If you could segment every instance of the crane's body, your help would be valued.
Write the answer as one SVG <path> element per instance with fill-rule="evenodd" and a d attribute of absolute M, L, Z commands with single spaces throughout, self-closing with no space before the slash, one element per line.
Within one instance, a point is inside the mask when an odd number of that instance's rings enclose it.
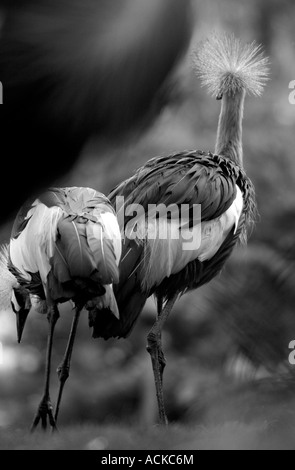
<path fill-rule="evenodd" d="M 247 92 L 260 96 L 268 74 L 267 59 L 263 57 L 260 47 L 254 43 L 245 46 L 233 36 L 222 35 L 213 37 L 205 42 L 196 55 L 195 65 L 199 76 L 218 100 L 222 100 L 214 155 L 198 151 L 183 152 L 167 157 L 154 158 L 114 190 L 109 196 L 114 205 L 117 197 L 124 197 L 124 205 L 139 204 L 144 207 L 146 217 L 142 221 L 140 240 L 125 238 L 120 266 L 120 281 L 115 292 L 120 312 L 120 319 L 110 318 L 105 315 L 98 315 L 93 334 L 104 338 L 125 336 L 129 334 L 150 295 L 155 294 L 158 301 L 158 317 L 148 336 L 148 348 L 152 361 L 161 423 L 167 423 L 163 397 L 163 373 L 165 362 L 161 344 L 161 330 L 179 296 L 208 282 L 219 273 L 239 239 L 246 241 L 247 232 L 254 221 L 256 208 L 254 188 L 243 169 L 242 126 L 245 99 Z M 189 251 L 182 249 L 182 239 L 174 240 L 172 235 L 160 240 L 157 236 L 151 241 L 148 236 L 149 232 L 148 208 L 150 204 L 176 205 L 179 209 L 184 204 L 189 205 L 189 219 L 186 230 L 191 229 L 199 230 L 201 226 L 199 243 Z M 156 220 L 155 234 L 159 233 L 162 224 L 170 225 L 171 232 L 182 232 L 181 223 L 170 220 L 162 221 L 160 216 Z M 128 213 L 123 218 L 119 210 L 118 217 L 125 232 L 130 220 Z M 196 204 L 201 205 L 201 220 L 194 219 L 192 208 Z"/>
<path fill-rule="evenodd" d="M 72 187 L 73 188 L 54 188 L 47 191 L 33 201 L 26 203 L 19 212 L 14 223 L 7 259 L 7 266 L 9 270 L 9 276 L 13 275 L 18 284 L 11 285 L 12 305 L 17 317 L 18 338 L 20 342 L 23 329 L 30 307 L 27 300 L 31 297 L 36 299 L 40 312 L 49 314 L 50 332 L 48 342 L 45 392 L 33 424 L 33 430 L 41 418 L 43 427 L 46 427 L 46 418 L 48 414 L 51 426 L 55 427 L 64 384 L 69 374 L 71 356 L 80 313 L 83 307 L 93 306 L 119 318 L 119 313 L 113 290 L 113 284 L 119 281 L 119 264 L 121 253 L 121 235 L 115 212 L 108 199 L 102 194 L 92 189 Z M 58 370 L 59 378 L 61 383 L 55 416 L 53 417 L 49 394 L 50 364 L 54 328 L 59 315 L 57 305 L 72 299 L 76 309 L 68 345 L 64 359 Z"/>
<path fill-rule="evenodd" d="M 119 313 L 100 300 L 108 283 L 102 277 L 97 285 L 98 273 L 92 271 L 88 260 L 89 248 L 81 256 L 82 239 L 91 245 L 87 230 L 92 221 L 92 210 L 75 213 L 60 207 L 60 198 L 58 203 L 47 204 L 43 199 L 25 211 L 17 222 L 10 255 L 11 261 L 16 263 L 19 273 L 14 273 L 22 287 L 26 286 L 33 294 L 36 286 L 35 275 L 38 275 L 38 295 L 45 298 L 52 305 L 50 318 L 51 322 L 48 351 L 49 367 L 53 332 L 56 319 L 56 304 L 70 298 L 76 303 L 76 313 L 65 358 L 61 368 L 61 391 L 68 372 L 74 337 L 81 307 L 86 305 L 94 337 L 127 337 L 142 310 L 148 297 L 154 294 L 158 301 L 158 313 L 156 321 L 148 336 L 148 348 L 152 361 L 161 423 L 167 423 L 163 395 L 163 373 L 165 362 L 161 344 L 161 330 L 179 296 L 208 282 L 219 273 L 239 240 L 246 241 L 248 231 L 254 222 L 256 209 L 254 187 L 243 170 L 242 125 L 245 97 L 247 93 L 260 94 L 267 79 L 267 62 L 256 45 L 244 46 L 232 36 L 224 35 L 205 42 L 196 57 L 196 66 L 202 81 L 217 98 L 222 101 L 216 143 L 215 154 L 198 151 L 187 151 L 165 157 L 154 158 L 111 192 L 109 197 L 112 204 L 117 207 L 117 196 L 120 200 L 117 216 L 121 231 L 125 237 L 122 244 L 122 256 L 119 266 L 120 276 L 119 283 L 114 286 L 115 299 L 112 295 L 112 302 L 117 304 Z M 48 230 L 34 242 L 26 238 L 26 232 L 38 233 L 38 225 L 34 228 L 34 215 L 38 209 L 41 215 L 44 201 L 54 230 L 60 237 L 48 236 Z M 180 214 L 182 205 L 188 207 L 186 220 L 159 216 L 151 221 L 148 216 L 150 205 L 175 206 Z M 47 370 L 46 394 L 39 408 L 37 420 L 49 414 L 51 425 L 55 424 L 51 418 L 48 387 L 49 375 Z M 197 236 L 196 244 L 185 250 L 182 245 L 190 233 Z M 134 218 L 133 207 L 143 208 L 143 217 Z M 76 259 L 71 250 L 71 238 L 68 233 L 74 234 Z M 201 215 L 196 217 L 194 211 L 195 204 L 201 207 Z M 111 266 L 118 261 L 114 248 Z M 29 246 L 30 254 L 31 264 L 27 263 L 27 250 Z M 166 238 L 159 235 L 162 229 L 167 232 Z M 80 216 L 83 221 L 80 228 Z M 96 251 L 101 255 L 102 249 Z"/>
<path fill-rule="evenodd" d="M 96 297 L 100 297 L 107 302 L 112 284 L 118 282 L 119 278 L 118 264 L 121 256 L 121 236 L 114 211 L 108 200 L 104 195 L 89 188 L 74 188 L 51 189 L 32 202 L 27 204 L 20 210 L 13 227 L 9 250 L 10 259 L 9 268 L 17 279 L 20 285 L 26 287 L 29 292 L 50 304 L 64 302 L 70 300 L 82 304 Z M 112 313 L 118 316 L 117 308 Z"/>
<path fill-rule="evenodd" d="M 178 224 L 179 237 L 160 239 L 159 237 L 149 238 L 149 221 L 145 219 L 143 228 L 137 228 L 140 239 L 130 239 L 125 235 L 120 266 L 120 283 L 114 288 L 120 313 L 119 319 L 101 315 L 97 317 L 95 336 L 110 337 L 126 337 L 130 332 L 148 297 L 153 294 L 166 302 L 176 294 L 181 295 L 210 281 L 222 268 L 237 241 L 246 236 L 247 227 L 253 222 L 255 211 L 255 199 L 253 185 L 242 169 L 226 158 L 197 151 L 189 151 L 167 157 L 154 158 L 141 168 L 130 178 L 117 187 L 109 196 L 115 206 L 117 196 L 124 197 L 124 205 L 118 213 L 118 219 L 124 221 L 123 231 L 132 221 L 132 215 L 121 218 L 121 211 L 126 213 L 126 207 L 132 204 L 140 204 L 148 214 L 149 205 L 154 204 L 177 205 L 180 214 L 182 205 L 187 204 L 190 210 L 188 231 L 200 230 L 200 243 L 194 248 L 184 250 L 183 246 L 186 236 Z M 174 223 L 171 219 L 157 217 L 156 222 L 156 233 L 160 234 L 160 225 L 167 224 L 169 233 L 169 226 Z M 201 206 L 201 220 L 193 220 L 193 208 L 196 204 Z"/>

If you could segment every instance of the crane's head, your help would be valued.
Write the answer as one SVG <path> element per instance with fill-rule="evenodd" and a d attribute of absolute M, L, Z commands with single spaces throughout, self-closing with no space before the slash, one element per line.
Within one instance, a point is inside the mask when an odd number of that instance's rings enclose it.
<path fill-rule="evenodd" d="M 269 59 L 264 55 L 262 46 L 254 42 L 247 44 L 243 44 L 241 40 L 237 38 L 232 34 L 223 33 L 219 34 L 215 33 L 201 44 L 193 56 L 194 68 L 202 83 L 215 98 L 221 100 L 225 94 L 232 97 L 239 95 L 251 94 L 255 96 L 260 96 L 269 77 Z"/>
<path fill-rule="evenodd" d="M 28 291 L 20 285 L 16 278 L 8 268 L 9 262 L 9 250 L 7 245 L 2 245 L 0 248 L 0 310 L 12 310 L 16 314 L 17 336 L 18 341 L 20 343 L 25 323 L 31 306 L 30 297 Z"/>
<path fill-rule="evenodd" d="M 31 303 L 30 296 L 28 292 L 25 288 L 19 286 L 13 288 L 12 292 L 11 303 L 12 309 L 16 315 L 17 340 L 20 344 L 23 332 L 27 317 L 30 311 L 31 307 Z"/>

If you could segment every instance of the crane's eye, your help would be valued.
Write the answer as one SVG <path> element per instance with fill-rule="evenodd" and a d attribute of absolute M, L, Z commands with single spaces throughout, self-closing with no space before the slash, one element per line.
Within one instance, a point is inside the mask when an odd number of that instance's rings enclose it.
<path fill-rule="evenodd" d="M 217 95 L 216 100 L 222 100 L 223 96 L 223 93 L 221 92 Z"/>

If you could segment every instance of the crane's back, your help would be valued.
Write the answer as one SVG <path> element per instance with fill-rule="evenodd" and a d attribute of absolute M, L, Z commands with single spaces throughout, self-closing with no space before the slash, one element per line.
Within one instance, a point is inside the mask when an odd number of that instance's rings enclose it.
<path fill-rule="evenodd" d="M 253 185 L 241 168 L 226 158 L 197 151 L 189 151 L 166 157 L 154 158 L 141 168 L 130 178 L 118 186 L 109 196 L 111 201 L 115 205 L 117 196 L 124 197 L 126 206 L 120 208 L 119 220 L 123 220 L 123 230 L 133 218 L 125 214 L 125 208 L 131 204 L 141 204 L 147 213 L 149 204 L 157 204 L 161 203 L 178 205 L 187 204 L 192 209 L 194 204 L 201 204 L 201 222 L 205 223 L 219 218 L 229 210 L 237 196 L 237 186 L 241 192 L 244 202 L 241 216 L 238 222 L 238 227 L 233 227 L 226 236 L 218 250 L 208 259 L 201 260 L 197 258 L 188 263 L 185 267 L 167 277 L 163 276 L 161 282 L 151 284 L 153 279 L 151 276 L 149 288 L 145 288 L 142 281 L 145 275 L 145 248 L 146 244 L 125 238 L 120 265 L 120 282 L 115 289 L 115 293 L 120 312 L 120 320 L 104 317 L 99 318 L 95 330 L 95 335 L 106 339 L 113 336 L 124 337 L 128 335 L 144 306 L 146 299 L 154 293 L 159 297 L 167 300 L 177 293 L 182 294 L 188 290 L 196 288 L 208 282 L 220 271 L 239 239 L 245 239 L 247 231 L 251 225 L 255 215 L 255 198 Z M 190 211 L 190 223 L 194 223 L 193 218 L 193 211 Z M 156 267 L 161 266 L 157 262 Z"/>
<path fill-rule="evenodd" d="M 90 188 L 77 188 L 57 188 L 49 190 L 41 195 L 35 201 L 25 204 L 18 214 L 13 229 L 12 238 L 10 244 L 10 261 L 11 269 L 18 279 L 20 283 L 26 286 L 30 292 L 55 302 L 60 302 L 81 297 L 84 301 L 95 296 L 101 296 L 105 294 L 104 285 L 109 285 L 119 280 L 118 267 L 121 251 L 121 241 L 119 229 L 114 211 L 108 199 L 102 194 Z"/>

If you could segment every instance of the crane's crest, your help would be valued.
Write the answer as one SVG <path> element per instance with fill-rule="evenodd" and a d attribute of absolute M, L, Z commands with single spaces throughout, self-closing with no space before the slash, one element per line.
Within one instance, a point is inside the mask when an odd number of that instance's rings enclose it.
<path fill-rule="evenodd" d="M 18 287 L 18 283 L 16 279 L 10 271 L 9 272 L 8 265 L 9 253 L 7 244 L 0 247 L 0 310 L 11 309 L 11 297 L 13 288 Z"/>
<path fill-rule="evenodd" d="M 269 79 L 269 59 L 263 53 L 262 46 L 256 43 L 255 41 L 249 44 L 244 44 L 232 34 L 217 34 L 215 33 L 201 44 L 200 48 L 193 54 L 193 65 L 198 77 L 200 78 L 203 86 L 207 86 L 209 93 L 216 97 L 226 93 L 232 94 L 244 90 L 249 94 L 256 96 L 260 96 L 266 83 Z"/>

